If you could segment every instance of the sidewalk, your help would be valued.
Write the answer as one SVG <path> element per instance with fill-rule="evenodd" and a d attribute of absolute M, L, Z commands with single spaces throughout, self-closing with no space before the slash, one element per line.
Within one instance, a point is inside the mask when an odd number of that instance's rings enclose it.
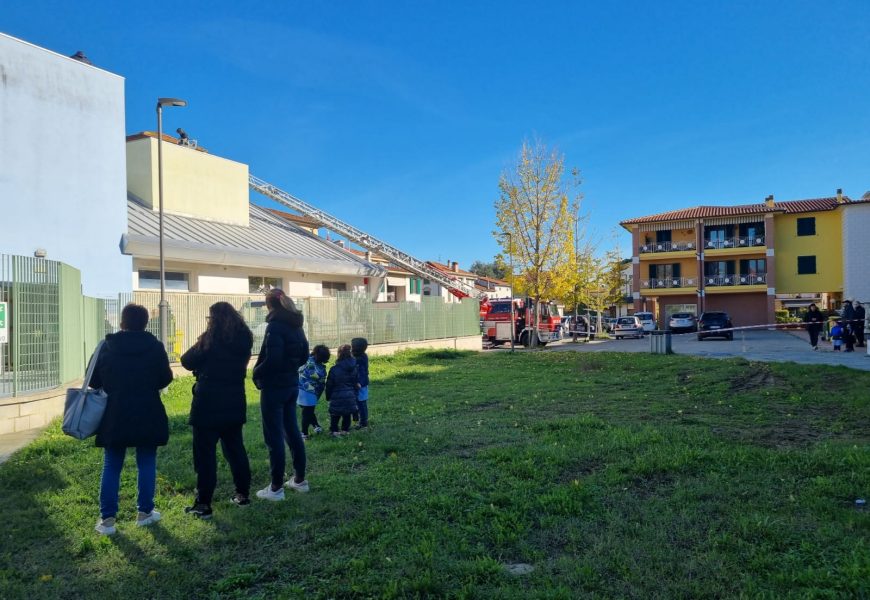
<path fill-rule="evenodd" d="M 24 447 L 42 434 L 44 428 L 37 428 L 19 432 L 0 435 L 0 465 L 8 460 L 14 452 Z"/>

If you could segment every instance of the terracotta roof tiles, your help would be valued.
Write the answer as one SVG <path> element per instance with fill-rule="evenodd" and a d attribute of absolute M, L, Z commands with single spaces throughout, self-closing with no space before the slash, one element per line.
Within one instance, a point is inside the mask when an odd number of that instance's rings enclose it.
<path fill-rule="evenodd" d="M 787 214 L 812 212 L 832 210 L 841 205 L 835 197 L 787 201 L 775 201 L 772 208 L 765 203 L 730 206 L 700 206 L 629 219 L 619 222 L 623 226 L 633 224 L 717 217 L 762 214 L 772 212 L 778 212 Z M 845 196 L 843 204 L 856 202 Z"/>

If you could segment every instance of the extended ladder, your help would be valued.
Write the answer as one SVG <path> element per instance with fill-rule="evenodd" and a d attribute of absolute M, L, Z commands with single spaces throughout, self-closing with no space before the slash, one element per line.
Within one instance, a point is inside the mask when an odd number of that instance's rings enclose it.
<path fill-rule="evenodd" d="M 418 275 L 439 284 L 447 289 L 457 298 L 470 297 L 477 298 L 481 295 L 475 288 L 412 256 L 350 225 L 282 190 L 252 175 L 249 175 L 249 186 L 256 191 L 273 200 L 306 216 L 317 220 L 325 227 L 361 246 L 384 257 Z"/>

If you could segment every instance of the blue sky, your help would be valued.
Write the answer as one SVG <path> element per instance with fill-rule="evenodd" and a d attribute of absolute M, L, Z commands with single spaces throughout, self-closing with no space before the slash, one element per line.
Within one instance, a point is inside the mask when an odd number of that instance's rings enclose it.
<path fill-rule="evenodd" d="M 181 127 L 213 153 L 250 164 L 251 172 L 422 259 L 458 260 L 465 268 L 475 259 L 490 260 L 498 248 L 491 234 L 499 174 L 512 164 L 524 139 L 536 136 L 564 153 L 567 166 L 582 170 L 583 210 L 590 214 L 590 232 L 608 246 L 621 219 L 696 205 L 761 202 L 769 193 L 781 200 L 829 196 L 839 187 L 855 199 L 870 188 L 870 2 L 596 2 L 327 2 L 193 3 L 51 2 L 6 2 L 0 17 L 0 31 L 67 55 L 82 49 L 96 65 L 126 77 L 127 133 L 155 128 L 154 105 L 158 95 L 187 98 L 188 108 L 166 110 L 165 130 Z M 619 234 L 624 253 L 628 250 L 628 235 Z"/>

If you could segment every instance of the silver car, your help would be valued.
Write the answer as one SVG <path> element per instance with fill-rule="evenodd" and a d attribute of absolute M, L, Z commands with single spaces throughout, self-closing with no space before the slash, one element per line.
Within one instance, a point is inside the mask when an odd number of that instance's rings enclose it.
<path fill-rule="evenodd" d="M 674 332 L 694 332 L 697 327 L 697 321 L 695 316 L 691 313 L 682 312 L 680 313 L 674 313 L 670 318 L 668 324 L 669 329 Z"/>
<path fill-rule="evenodd" d="M 612 333 L 615 338 L 618 339 L 629 336 L 639 338 L 643 337 L 644 331 L 643 325 L 638 317 L 634 316 L 628 316 L 624 317 L 619 317 L 614 324 L 612 329 Z"/>

